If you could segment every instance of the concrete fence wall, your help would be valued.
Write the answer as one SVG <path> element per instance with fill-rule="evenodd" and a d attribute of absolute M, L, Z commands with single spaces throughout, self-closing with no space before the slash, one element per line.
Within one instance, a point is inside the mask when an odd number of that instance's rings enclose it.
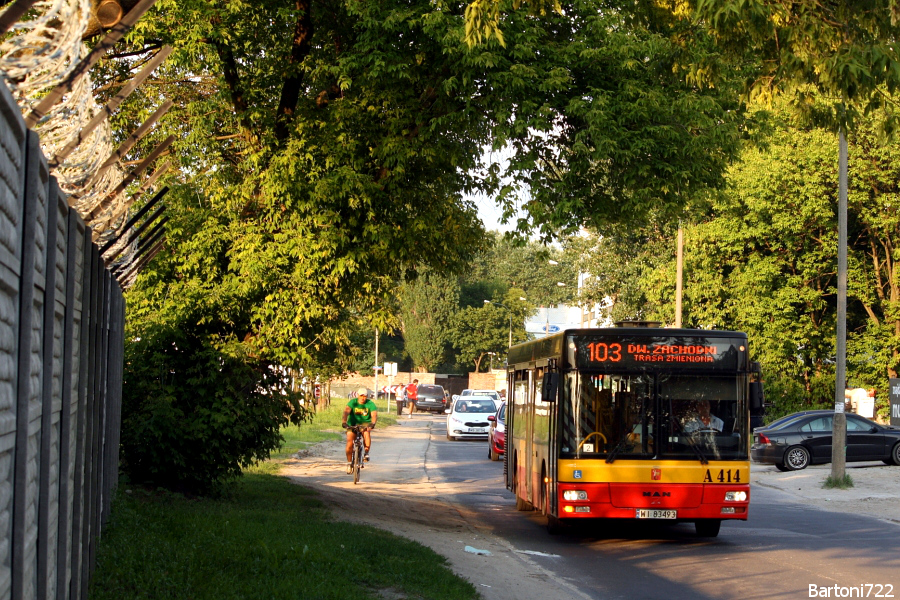
<path fill-rule="evenodd" d="M 25 127 L 20 112 L 6 86 L 0 83 L 0 600 L 57 600 L 87 598 L 87 585 L 95 560 L 96 543 L 108 514 L 117 478 L 122 376 L 124 301 L 120 287 L 106 269 L 82 219 L 67 203 L 50 174 L 36 135 Z"/>

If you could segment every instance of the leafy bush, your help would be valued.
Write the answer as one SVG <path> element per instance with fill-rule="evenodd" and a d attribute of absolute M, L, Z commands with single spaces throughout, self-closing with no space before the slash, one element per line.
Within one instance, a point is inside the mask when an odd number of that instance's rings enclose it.
<path fill-rule="evenodd" d="M 221 340 L 209 332 L 216 325 L 193 325 L 183 322 L 159 326 L 126 343 L 122 414 L 121 463 L 123 471 L 132 481 L 152 484 L 179 491 L 209 493 L 224 481 L 237 477 L 243 468 L 267 458 L 282 443 L 280 428 L 289 423 L 298 424 L 310 416 L 297 393 L 271 393 L 279 387 L 279 376 L 266 363 L 247 355 L 241 344 Z"/>
<path fill-rule="evenodd" d="M 803 383 L 791 375 L 764 369 L 764 388 L 767 402 L 771 404 L 766 411 L 766 421 L 770 422 L 785 415 L 804 410 L 832 408 L 833 404 L 834 374 L 828 374 L 813 378 L 810 383 L 810 388 L 808 392 Z"/>

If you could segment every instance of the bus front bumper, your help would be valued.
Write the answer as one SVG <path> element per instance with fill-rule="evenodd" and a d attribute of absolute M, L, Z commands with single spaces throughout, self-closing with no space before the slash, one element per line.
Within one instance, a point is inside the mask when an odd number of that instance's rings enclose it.
<path fill-rule="evenodd" d="M 750 490 L 747 484 L 662 484 L 658 485 L 625 483 L 559 483 L 558 488 L 558 518 L 668 519 L 673 520 L 722 519 L 748 520 Z"/>

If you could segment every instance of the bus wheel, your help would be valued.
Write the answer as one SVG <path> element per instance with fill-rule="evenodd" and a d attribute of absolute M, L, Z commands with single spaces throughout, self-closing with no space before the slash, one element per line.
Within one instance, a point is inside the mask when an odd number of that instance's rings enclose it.
<path fill-rule="evenodd" d="M 713 538 L 718 536 L 721 524 L 721 519 L 705 519 L 695 521 L 696 533 L 698 537 L 704 537 Z"/>

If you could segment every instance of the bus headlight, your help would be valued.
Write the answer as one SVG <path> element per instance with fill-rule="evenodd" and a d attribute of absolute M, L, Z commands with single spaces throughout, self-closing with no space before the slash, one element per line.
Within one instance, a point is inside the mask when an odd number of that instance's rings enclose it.
<path fill-rule="evenodd" d="M 563 492 L 563 499 L 567 501 L 588 501 L 588 495 L 586 491 L 578 490 L 567 490 Z"/>
<path fill-rule="evenodd" d="M 725 501 L 739 502 L 743 502 L 747 500 L 747 493 L 743 491 L 730 491 L 725 493 Z"/>

